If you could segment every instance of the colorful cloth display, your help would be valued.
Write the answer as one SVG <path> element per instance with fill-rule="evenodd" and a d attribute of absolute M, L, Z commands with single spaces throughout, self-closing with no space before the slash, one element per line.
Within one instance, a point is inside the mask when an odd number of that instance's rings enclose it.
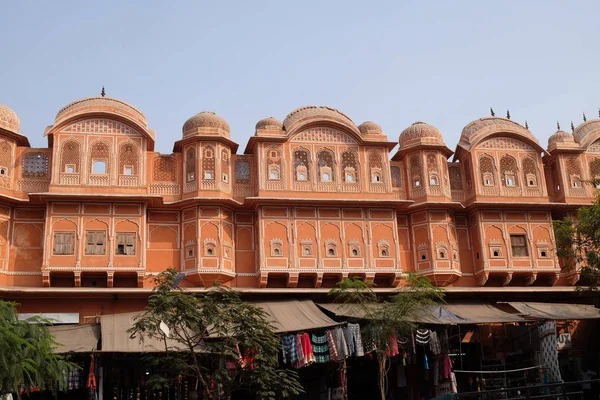
<path fill-rule="evenodd" d="M 281 338 L 282 346 L 283 358 L 283 362 L 293 364 L 298 361 L 297 350 L 295 340 L 295 335 L 287 335 Z"/>
<path fill-rule="evenodd" d="M 326 334 L 327 338 L 327 343 L 328 343 L 330 359 L 333 360 L 337 360 L 339 355 L 337 349 L 333 334 L 331 330 L 327 330 Z"/>
<path fill-rule="evenodd" d="M 327 339 L 327 335 L 325 334 L 321 335 L 311 334 L 311 342 L 312 348 L 314 355 L 316 363 L 327 363 L 330 359 L 330 354 Z"/>
<path fill-rule="evenodd" d="M 358 357 L 364 356 L 364 351 L 361 333 L 359 324 L 348 323 L 344 330 L 345 337 L 349 352 L 349 355 L 355 355 Z"/>
<path fill-rule="evenodd" d="M 336 327 L 332 332 L 334 340 L 338 355 L 337 360 L 342 360 L 348 357 L 349 353 L 348 348 L 343 330 L 341 327 Z"/>

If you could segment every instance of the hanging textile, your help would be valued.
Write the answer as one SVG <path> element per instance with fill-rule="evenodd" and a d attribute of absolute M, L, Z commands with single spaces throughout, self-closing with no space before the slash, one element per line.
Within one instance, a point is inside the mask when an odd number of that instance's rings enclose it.
<path fill-rule="evenodd" d="M 341 327 L 336 327 L 333 331 L 333 336 L 338 355 L 337 360 L 342 360 L 348 357 L 349 353 L 348 348 L 343 330 Z"/>
<path fill-rule="evenodd" d="M 556 321 L 548 321 L 537 326 L 540 339 L 541 365 L 542 363 L 545 367 L 545 374 L 549 379 L 551 383 L 558 382 L 562 382 L 559 366 L 558 355 L 556 332 Z"/>
<path fill-rule="evenodd" d="M 327 338 L 327 343 L 328 343 L 330 359 L 333 360 L 337 360 L 339 355 L 337 349 L 333 335 L 333 333 L 331 330 L 327 330 L 326 334 Z"/>
<path fill-rule="evenodd" d="M 451 358 L 447 355 L 446 355 L 443 360 L 442 370 L 442 374 L 445 379 L 449 379 L 451 375 L 452 371 L 452 363 Z"/>
<path fill-rule="evenodd" d="M 348 323 L 344 330 L 346 340 L 349 351 L 349 355 L 355 355 L 358 357 L 364 356 L 364 351 L 361 333 L 359 324 Z"/>
<path fill-rule="evenodd" d="M 438 355 L 442 353 L 441 345 L 437 335 L 436 331 L 430 331 L 430 339 L 429 346 L 430 350 L 434 355 Z"/>
<path fill-rule="evenodd" d="M 399 354 L 398 344 L 395 333 L 392 333 L 388 338 L 387 354 L 389 357 L 393 357 Z"/>
<path fill-rule="evenodd" d="M 306 333 L 300 334 L 302 346 L 304 354 L 304 359 L 305 365 L 309 365 L 315 362 L 315 358 L 312 347 L 309 335 Z"/>
<path fill-rule="evenodd" d="M 292 364 L 292 365 L 298 361 L 297 350 L 295 340 L 295 335 L 287 335 L 281 338 L 282 346 L 283 358 L 283 362 Z"/>
<path fill-rule="evenodd" d="M 92 353 L 91 358 L 88 377 L 86 387 L 90 389 L 95 389 L 97 386 L 96 378 L 95 373 L 95 365 L 94 356 Z"/>
<path fill-rule="evenodd" d="M 438 359 L 434 360 L 433 369 L 433 384 L 434 386 L 438 386 L 439 381 L 439 377 L 440 363 Z"/>
<path fill-rule="evenodd" d="M 427 329 L 417 329 L 417 331 L 415 341 L 420 345 L 424 346 L 429 344 L 430 338 L 430 331 Z"/>
<path fill-rule="evenodd" d="M 296 352 L 297 360 L 296 364 L 292 365 L 296 368 L 301 368 L 307 365 L 305 360 L 303 347 L 300 333 L 294 336 L 294 341 L 296 348 Z"/>
<path fill-rule="evenodd" d="M 311 334 L 311 343 L 316 363 L 325 363 L 330 360 L 330 356 L 329 349 L 327 341 L 327 335 L 325 334 L 321 335 Z"/>

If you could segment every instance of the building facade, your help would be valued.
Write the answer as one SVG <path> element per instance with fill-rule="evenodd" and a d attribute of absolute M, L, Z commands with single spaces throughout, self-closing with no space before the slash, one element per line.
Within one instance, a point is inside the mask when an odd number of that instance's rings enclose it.
<path fill-rule="evenodd" d="M 103 96 L 75 101 L 59 111 L 53 124 L 46 129 L 48 148 L 31 149 L 27 138 L 20 133 L 18 116 L 7 106 L 0 106 L 0 288 L 78 288 L 141 288 L 153 285 L 148 278 L 170 267 L 185 273 L 187 286 L 207 286 L 216 281 L 238 288 L 328 288 L 347 276 L 360 276 L 382 288 L 397 287 L 406 271 L 430 278 L 436 285 L 447 287 L 575 286 L 580 278 L 577 269 L 562 269 L 556 254 L 552 222 L 595 200 L 595 188 L 583 182 L 600 177 L 600 120 L 589 120 L 575 128 L 573 134 L 556 131 L 545 150 L 527 128 L 510 119 L 493 116 L 472 121 L 464 127 L 455 153 L 447 147 L 438 128 L 418 121 L 401 132 L 398 142 L 390 141 L 375 122 L 356 123 L 334 108 L 310 106 L 294 110 L 281 122 L 273 117 L 260 120 L 243 153 L 237 155 L 238 145 L 231 140 L 228 122 L 213 113 L 202 112 L 187 120 L 171 155 L 154 152 L 155 132 L 147 126 L 145 114 L 123 101 Z M 390 158 L 390 151 L 399 145 L 399 150 Z"/>

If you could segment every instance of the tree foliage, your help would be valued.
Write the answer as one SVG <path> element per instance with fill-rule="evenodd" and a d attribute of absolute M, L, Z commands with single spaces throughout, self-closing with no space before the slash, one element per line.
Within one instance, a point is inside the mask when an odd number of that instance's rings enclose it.
<path fill-rule="evenodd" d="M 579 209 L 575 217 L 567 217 L 561 220 L 556 220 L 553 222 L 557 248 L 557 254 L 561 259 L 564 270 L 573 271 L 581 267 L 582 278 L 593 288 L 597 288 L 600 277 L 600 197 L 598 197 L 590 207 L 583 207 Z"/>
<path fill-rule="evenodd" d="M 278 369 L 278 357 L 280 342 L 264 311 L 258 307 L 241 299 L 238 293 L 220 285 L 215 285 L 204 293 L 192 293 L 173 286 L 177 272 L 172 269 L 157 275 L 155 289 L 149 298 L 147 307 L 129 331 L 132 337 L 158 339 L 164 343 L 165 352 L 148 356 L 148 362 L 155 367 L 150 383 L 158 387 L 179 376 L 196 378 L 196 388 L 206 399 L 225 399 L 238 390 L 252 393 L 257 399 L 282 399 L 294 397 L 303 391 L 295 371 Z M 168 327 L 168 338 L 160 327 L 162 323 Z"/>
<path fill-rule="evenodd" d="M 65 388 L 68 369 L 77 369 L 78 367 L 52 351 L 58 345 L 49 331 L 47 326 L 50 322 L 36 316 L 20 322 L 16 309 L 16 303 L 0 301 L 0 395 L 10 393 L 19 392 L 21 387 L 38 387 L 43 390 L 57 391 Z"/>
<path fill-rule="evenodd" d="M 377 358 L 379 366 L 379 384 L 382 400 L 386 400 L 387 384 L 387 373 L 389 368 L 388 355 L 388 348 L 391 340 L 396 340 L 397 335 L 404 336 L 410 335 L 412 329 L 416 328 L 419 317 L 431 313 L 431 306 L 441 303 L 443 299 L 443 293 L 441 289 L 433 285 L 427 278 L 409 274 L 401 288 L 393 295 L 386 299 L 377 295 L 373 289 L 374 284 L 368 283 L 357 277 L 351 277 L 339 283 L 329 293 L 337 303 L 343 303 L 349 315 L 355 315 L 362 320 L 362 330 L 364 334 L 377 340 Z"/>

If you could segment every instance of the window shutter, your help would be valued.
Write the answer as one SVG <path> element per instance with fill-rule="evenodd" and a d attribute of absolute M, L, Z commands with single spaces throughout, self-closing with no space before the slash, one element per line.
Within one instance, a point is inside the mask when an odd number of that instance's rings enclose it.
<path fill-rule="evenodd" d="M 73 254 L 73 244 L 74 238 L 73 234 L 69 233 L 65 234 L 64 235 L 64 247 L 63 245 L 64 253 L 62 254 Z"/>
<path fill-rule="evenodd" d="M 106 233 L 104 232 L 97 232 L 96 237 L 96 248 L 97 254 L 101 255 L 105 255 L 105 251 Z"/>
<path fill-rule="evenodd" d="M 127 235 L 127 242 L 126 251 L 127 255 L 134 255 L 135 253 L 135 234 L 131 234 Z"/>
<path fill-rule="evenodd" d="M 63 234 L 57 233 L 56 235 L 55 233 L 54 244 L 54 254 L 62 254 L 63 246 Z"/>

